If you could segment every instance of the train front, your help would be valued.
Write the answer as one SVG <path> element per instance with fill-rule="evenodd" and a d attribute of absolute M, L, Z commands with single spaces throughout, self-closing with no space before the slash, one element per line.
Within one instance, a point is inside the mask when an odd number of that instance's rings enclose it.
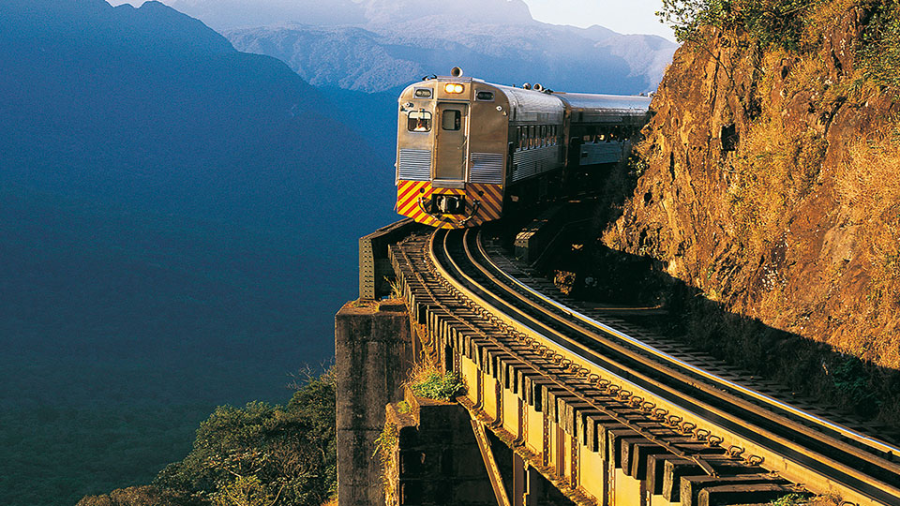
<path fill-rule="evenodd" d="M 494 86 L 475 79 L 462 77 L 462 72 L 455 68 L 452 76 L 427 79 L 405 88 L 399 99 L 399 114 L 396 183 L 398 191 L 397 212 L 418 222 L 440 228 L 461 228 L 477 226 L 500 217 L 502 210 L 508 146 L 509 104 L 504 94 Z"/>

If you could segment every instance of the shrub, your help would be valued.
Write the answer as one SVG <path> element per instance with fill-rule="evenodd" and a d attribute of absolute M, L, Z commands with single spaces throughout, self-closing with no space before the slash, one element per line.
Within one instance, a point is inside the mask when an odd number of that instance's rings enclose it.
<path fill-rule="evenodd" d="M 399 433 L 395 424 L 387 420 L 382 431 L 374 442 L 376 447 L 372 458 L 378 458 L 382 469 L 381 480 L 386 499 L 386 504 L 394 504 L 393 495 L 393 490 L 390 477 L 394 471 L 394 461 L 393 457 L 394 451 L 398 443 Z"/>
<path fill-rule="evenodd" d="M 115 490 L 107 494 L 96 496 L 86 496 L 79 501 L 76 506 L 190 506 L 198 503 L 174 493 L 151 486 L 138 486 Z"/>
<path fill-rule="evenodd" d="M 217 505 L 296 505 L 319 506 L 336 491 L 335 409 L 334 376 L 329 372 L 317 378 L 311 378 L 293 396 L 287 406 L 253 402 L 242 408 L 220 406 L 198 429 L 193 451 L 183 461 L 169 465 L 158 476 L 154 484 L 161 489 L 189 495 Z"/>
<path fill-rule="evenodd" d="M 450 372 L 443 374 L 435 370 L 429 372 L 410 385 L 411 390 L 418 396 L 430 399 L 445 401 L 451 400 L 465 388 L 457 374 Z"/>
<path fill-rule="evenodd" d="M 775 45 L 788 49 L 796 49 L 800 43 L 806 22 L 805 15 L 822 0 L 663 0 L 663 7 L 657 14 L 663 22 L 672 27 L 679 41 L 696 41 L 703 32 L 703 28 L 708 27 L 729 31 L 741 29 L 748 33 L 764 47 Z"/>
<path fill-rule="evenodd" d="M 859 53 L 859 58 L 865 77 L 877 83 L 896 91 L 900 90 L 900 0 L 886 0 L 872 4 L 873 13 L 864 33 Z"/>
<path fill-rule="evenodd" d="M 805 495 L 801 494 L 792 493 L 781 497 L 769 503 L 772 506 L 791 506 L 804 505 L 809 503 L 809 497 Z"/>

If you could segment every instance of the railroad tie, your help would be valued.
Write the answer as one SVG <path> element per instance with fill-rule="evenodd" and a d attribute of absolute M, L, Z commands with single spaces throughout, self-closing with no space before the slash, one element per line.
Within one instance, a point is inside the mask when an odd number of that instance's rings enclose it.
<path fill-rule="evenodd" d="M 740 484 L 715 486 L 703 489 L 698 496 L 697 506 L 721 506 L 737 504 L 769 503 L 789 493 L 797 492 L 795 486 L 777 483 L 760 483 L 758 484 Z"/>
<path fill-rule="evenodd" d="M 685 476 L 708 476 L 696 462 L 689 460 L 663 460 L 664 468 L 662 486 L 662 495 L 667 501 L 676 502 L 681 502 L 681 478 Z M 768 472 L 762 468 L 748 465 L 743 461 L 729 456 L 723 451 L 719 455 L 712 454 L 703 456 L 704 460 L 721 476 L 732 476 L 742 474 L 762 474 Z"/>
<path fill-rule="evenodd" d="M 699 495 L 702 490 L 713 487 L 728 485 L 788 484 L 787 481 L 775 475 L 768 473 L 760 473 L 758 474 L 744 474 L 732 476 L 721 476 L 717 477 L 707 476 L 683 476 L 681 479 L 681 491 L 680 495 L 682 506 L 697 506 L 699 503 Z"/>
<path fill-rule="evenodd" d="M 651 474 L 655 474 L 655 470 L 651 461 L 651 456 L 658 457 L 665 455 L 675 458 L 682 458 L 671 454 L 668 449 L 658 444 L 645 439 L 641 441 L 636 441 L 632 439 L 626 439 L 622 441 L 623 446 L 622 450 L 623 470 L 625 474 L 639 480 L 645 480 L 649 482 Z M 665 442 L 671 444 L 688 438 L 680 438 L 676 439 L 670 439 Z"/>

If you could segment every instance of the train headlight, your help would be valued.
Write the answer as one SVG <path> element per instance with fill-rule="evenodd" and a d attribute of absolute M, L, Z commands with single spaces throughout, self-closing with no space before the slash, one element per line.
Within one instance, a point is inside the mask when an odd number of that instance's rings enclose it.
<path fill-rule="evenodd" d="M 452 83 L 447 83 L 444 88 L 446 93 L 451 94 L 458 94 L 463 93 L 465 88 L 462 84 Z"/>

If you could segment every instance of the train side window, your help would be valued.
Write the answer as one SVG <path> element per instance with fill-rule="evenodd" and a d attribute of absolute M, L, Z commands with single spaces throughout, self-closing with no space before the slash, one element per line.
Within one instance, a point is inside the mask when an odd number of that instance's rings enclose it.
<path fill-rule="evenodd" d="M 430 112 L 423 110 L 411 111 L 408 115 L 408 131 L 413 132 L 427 132 L 431 130 L 432 116 Z"/>
<path fill-rule="evenodd" d="M 535 126 L 530 126 L 528 127 L 529 131 L 529 148 L 531 148 L 535 147 L 535 139 L 536 137 Z"/>
<path fill-rule="evenodd" d="M 461 127 L 461 115 L 460 111 L 456 110 L 445 110 L 442 114 L 441 121 L 442 119 L 442 129 L 445 130 L 458 131 Z"/>

